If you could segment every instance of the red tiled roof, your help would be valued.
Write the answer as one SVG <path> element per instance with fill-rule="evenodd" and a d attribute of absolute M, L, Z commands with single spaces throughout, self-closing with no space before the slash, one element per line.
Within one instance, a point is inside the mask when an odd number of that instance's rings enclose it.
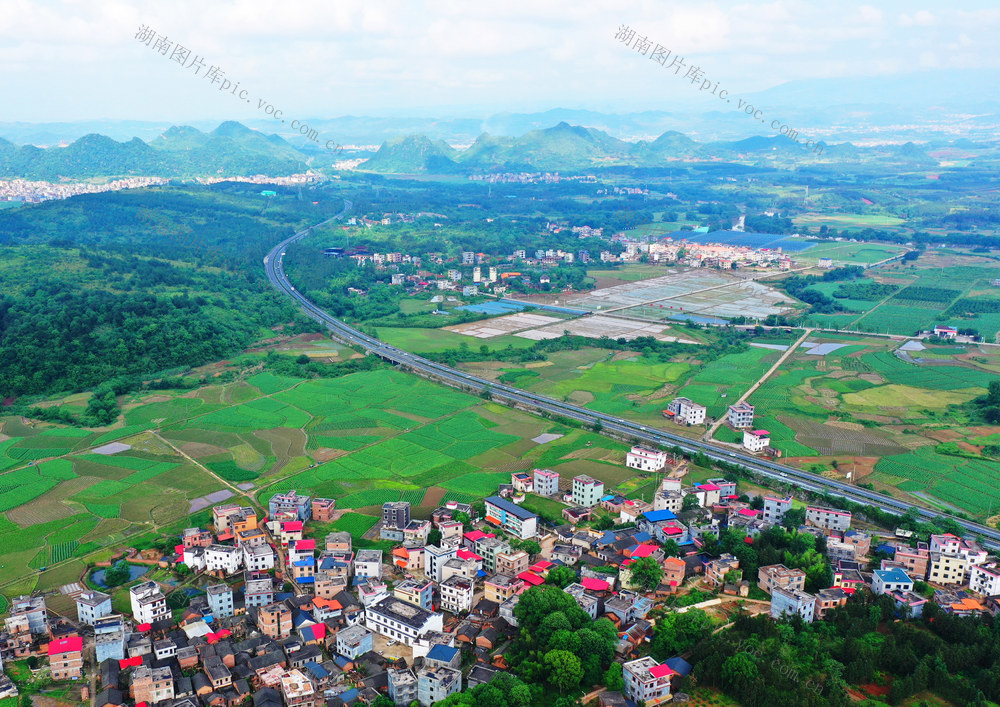
<path fill-rule="evenodd" d="M 287 521 L 282 523 L 281 527 L 282 531 L 287 532 L 301 532 L 303 528 L 303 521 Z"/>
<path fill-rule="evenodd" d="M 666 664 L 661 664 L 650 668 L 650 674 L 657 678 L 666 677 L 677 673 Z"/>
<path fill-rule="evenodd" d="M 477 541 L 488 536 L 482 530 L 473 530 L 475 531 L 466 532 L 464 535 L 465 538 L 473 542 Z"/>
<path fill-rule="evenodd" d="M 486 515 L 485 517 L 485 521 L 498 525 L 502 525 L 502 521 L 492 516 Z"/>
<path fill-rule="evenodd" d="M 711 491 L 715 491 L 720 490 L 722 488 L 714 484 L 703 484 L 698 487 L 702 490 Z"/>
<path fill-rule="evenodd" d="M 136 630 L 140 632 L 147 632 L 152 628 L 150 623 L 143 623 L 136 626 Z"/>
<path fill-rule="evenodd" d="M 233 533 L 227 530 L 217 536 L 217 539 L 221 541 L 228 540 L 232 539 L 234 537 Z"/>
<path fill-rule="evenodd" d="M 83 645 L 83 638 L 76 636 L 69 637 L 53 641 L 48 644 L 48 656 L 64 653 L 82 651 Z"/>
<path fill-rule="evenodd" d="M 118 661 L 121 669 L 142 665 L 142 656 L 136 656 Z"/>
<path fill-rule="evenodd" d="M 758 511 L 750 508 L 743 508 L 738 511 L 738 515 L 749 516 L 756 516 L 758 513 Z"/>
<path fill-rule="evenodd" d="M 475 560 L 482 560 L 483 558 L 477 554 L 468 550 L 464 549 L 459 549 L 456 554 L 456 558 L 464 560 L 470 559 Z"/>
<path fill-rule="evenodd" d="M 544 584 L 544 580 L 536 574 L 529 571 L 518 573 L 517 578 L 522 580 L 527 583 L 536 586 Z"/>
<path fill-rule="evenodd" d="M 530 567 L 531 571 L 539 572 L 544 571 L 554 566 L 554 563 L 544 560 L 540 560 Z"/>
<path fill-rule="evenodd" d="M 183 544 L 179 545 L 175 545 L 175 553 L 181 554 L 184 552 L 185 548 Z"/>
<path fill-rule="evenodd" d="M 587 577 L 581 579 L 580 583 L 586 590 L 595 591 L 606 591 L 610 589 L 610 584 L 603 580 Z"/>
<path fill-rule="evenodd" d="M 295 542 L 295 550 L 315 550 L 315 539 L 304 539 Z"/>

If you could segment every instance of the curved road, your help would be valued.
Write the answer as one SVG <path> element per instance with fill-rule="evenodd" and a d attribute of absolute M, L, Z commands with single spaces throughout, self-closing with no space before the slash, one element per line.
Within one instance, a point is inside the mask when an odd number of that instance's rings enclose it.
<path fill-rule="evenodd" d="M 591 425 L 599 422 L 605 430 L 629 436 L 645 444 L 677 446 L 688 454 L 703 453 L 712 460 L 738 464 L 758 474 L 814 492 L 825 492 L 857 502 L 876 506 L 885 511 L 901 514 L 913 507 L 925 521 L 940 516 L 949 517 L 970 532 L 983 536 L 986 546 L 1000 550 L 1000 533 L 995 529 L 948 515 L 913 506 L 890 496 L 819 476 L 791 467 L 737 452 L 731 452 L 709 443 L 688 438 L 495 382 L 431 361 L 394 347 L 355 329 L 332 317 L 294 289 L 283 270 L 282 259 L 288 246 L 306 236 L 311 229 L 304 229 L 276 245 L 264 260 L 267 278 L 282 293 L 296 300 L 307 315 L 330 329 L 334 336 L 350 344 L 364 347 L 367 352 L 445 383 L 479 392 L 488 389 L 494 400 L 511 405 L 520 405 L 561 415 Z M 344 210 L 316 226 L 342 218 L 351 210 L 353 203 L 345 199 Z"/>

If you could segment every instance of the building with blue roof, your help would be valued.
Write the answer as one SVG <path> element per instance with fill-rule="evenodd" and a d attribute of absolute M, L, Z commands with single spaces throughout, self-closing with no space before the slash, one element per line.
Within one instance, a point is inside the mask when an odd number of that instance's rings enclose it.
<path fill-rule="evenodd" d="M 904 570 L 897 567 L 885 570 L 876 570 L 873 572 L 872 585 L 872 590 L 876 595 L 880 595 L 890 593 L 912 591 L 914 583 Z"/>
<path fill-rule="evenodd" d="M 677 516 L 673 512 L 663 509 L 665 510 L 649 511 L 642 514 L 644 519 L 650 522 L 658 522 L 668 520 L 676 520 Z"/>
<path fill-rule="evenodd" d="M 458 648 L 441 644 L 437 644 L 431 648 L 425 658 L 425 664 L 431 667 L 442 667 L 458 669 L 461 663 L 461 654 Z"/>

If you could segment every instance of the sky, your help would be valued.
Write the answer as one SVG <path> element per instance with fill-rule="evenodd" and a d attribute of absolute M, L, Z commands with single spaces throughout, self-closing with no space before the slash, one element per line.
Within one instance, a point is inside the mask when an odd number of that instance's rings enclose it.
<path fill-rule="evenodd" d="M 890 0 L 883 2 L 777 0 L 773 2 L 675 2 L 600 0 L 506 0 L 502 2 L 361 0 L 294 0 L 290 2 L 185 0 L 157 3 L 122 0 L 0 0 L 0 61 L 4 99 L 0 106 L 0 121 L 51 122 L 81 120 L 161 120 L 173 122 L 264 118 L 280 110 L 279 120 L 331 118 L 344 115 L 478 117 L 498 112 L 526 112 L 561 107 L 621 113 L 677 107 L 713 109 L 715 101 L 664 67 L 614 37 L 624 25 L 685 60 L 685 72 L 693 67 L 734 94 L 763 90 L 789 81 L 895 75 L 929 69 L 963 70 L 1000 68 L 995 39 L 1000 33 L 1000 4 L 986 0 L 949 4 Z M 135 37 L 142 27 L 156 35 L 146 44 Z"/>

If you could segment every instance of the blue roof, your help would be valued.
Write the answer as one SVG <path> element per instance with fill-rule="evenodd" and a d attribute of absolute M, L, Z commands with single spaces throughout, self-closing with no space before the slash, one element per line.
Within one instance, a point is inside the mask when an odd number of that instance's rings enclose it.
<path fill-rule="evenodd" d="M 489 574 L 485 571 L 483 570 L 478 570 L 477 572 L 477 576 L 480 577 L 485 577 Z"/>
<path fill-rule="evenodd" d="M 674 657 L 663 662 L 674 671 L 683 676 L 689 675 L 692 670 L 692 665 L 681 657 Z"/>
<path fill-rule="evenodd" d="M 314 641 L 318 639 L 315 632 L 315 626 L 319 624 L 313 624 L 301 628 L 301 633 L 303 640 L 308 641 Z"/>
<path fill-rule="evenodd" d="M 334 656 L 334 661 L 337 665 L 343 669 L 353 660 L 345 656 L 339 655 Z"/>
<path fill-rule="evenodd" d="M 632 538 L 635 542 L 640 543 L 648 541 L 652 539 L 652 535 L 644 531 L 633 534 Z"/>
<path fill-rule="evenodd" d="M 880 578 L 884 582 L 898 583 L 899 582 L 908 582 L 912 581 L 906 573 L 900 568 L 892 568 L 888 570 L 875 570 L 874 574 Z"/>
<path fill-rule="evenodd" d="M 312 566 L 314 563 L 314 558 L 305 558 L 307 559 L 300 560 L 293 563 L 293 566 L 299 567 L 303 567 Z"/>
<path fill-rule="evenodd" d="M 894 556 L 896 551 L 896 547 L 891 545 L 881 544 L 876 547 L 876 552 L 884 552 Z"/>
<path fill-rule="evenodd" d="M 611 500 L 615 498 L 615 494 L 607 494 L 600 499 L 600 501 L 604 501 Z"/>
<path fill-rule="evenodd" d="M 426 657 L 428 659 L 449 662 L 460 652 L 458 648 L 446 646 L 441 644 L 436 644 L 428 653 Z"/>
<path fill-rule="evenodd" d="M 337 695 L 340 699 L 346 703 L 353 701 L 358 699 L 359 695 L 359 691 L 356 687 L 351 689 Z"/>
<path fill-rule="evenodd" d="M 326 677 L 330 674 L 319 664 L 314 661 L 309 661 L 305 663 L 305 668 L 317 678 L 321 679 Z"/>
<path fill-rule="evenodd" d="M 537 515 L 526 510 L 509 501 L 498 496 L 491 496 L 485 499 L 485 502 L 490 504 L 514 516 L 523 520 L 529 519 L 538 517 Z"/>
<path fill-rule="evenodd" d="M 651 511 L 643 513 L 643 517 L 648 521 L 652 522 L 656 522 L 668 520 L 674 520 L 678 517 L 669 510 L 660 510 L 658 511 Z"/>
<path fill-rule="evenodd" d="M 210 614 L 204 614 L 202 618 L 207 623 L 212 623 L 214 620 L 214 616 Z"/>

